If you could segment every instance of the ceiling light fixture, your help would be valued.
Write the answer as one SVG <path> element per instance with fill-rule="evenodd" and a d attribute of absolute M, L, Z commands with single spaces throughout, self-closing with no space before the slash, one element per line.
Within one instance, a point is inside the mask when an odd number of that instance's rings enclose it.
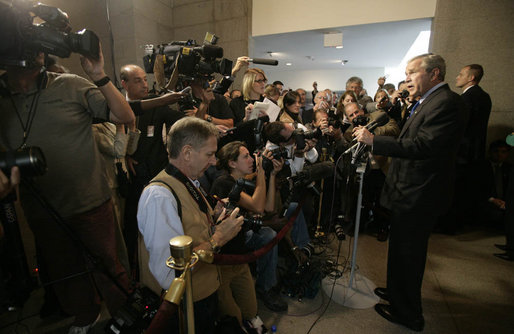
<path fill-rule="evenodd" d="M 291 66 L 293 64 L 289 62 L 285 64 L 287 65 L 285 66 Z"/>
<path fill-rule="evenodd" d="M 343 33 L 338 31 L 334 31 L 330 32 L 324 33 L 324 47 L 329 47 L 342 48 L 343 46 Z"/>

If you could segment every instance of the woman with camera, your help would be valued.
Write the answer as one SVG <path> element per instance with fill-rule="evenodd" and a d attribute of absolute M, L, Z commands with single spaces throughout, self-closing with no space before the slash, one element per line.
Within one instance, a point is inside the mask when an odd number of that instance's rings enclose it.
<path fill-rule="evenodd" d="M 257 305 L 254 285 L 248 264 L 228 265 L 221 266 L 221 285 L 218 291 L 220 315 L 228 315 L 237 317 L 240 322 L 251 328 L 258 327 Z M 284 159 L 273 159 L 271 152 L 266 151 L 260 156 L 256 156 L 256 181 L 253 193 L 248 189 L 244 189 L 238 194 L 240 198 L 236 203 L 228 203 L 236 205 L 249 214 L 260 214 L 273 211 L 275 198 L 275 179 L 278 172 L 282 169 Z M 224 145 L 218 153 L 217 167 L 227 172 L 215 180 L 210 193 L 221 198 L 233 197 L 234 190 L 238 191 L 242 189 L 235 187 L 239 179 L 245 179 L 252 175 L 254 160 L 243 142 L 235 141 Z M 266 306 L 274 311 L 287 311 L 287 305 L 272 288 L 276 284 L 277 246 L 257 260 L 257 275 L 256 286 Z M 247 253 L 249 249 L 258 249 L 273 239 L 277 233 L 270 228 L 264 226 L 257 229 L 245 228 L 230 242 L 222 248 L 222 252 L 230 254 L 238 254 Z M 265 171 L 262 162 L 266 157 L 273 167 L 269 171 L 269 189 L 267 192 Z"/>

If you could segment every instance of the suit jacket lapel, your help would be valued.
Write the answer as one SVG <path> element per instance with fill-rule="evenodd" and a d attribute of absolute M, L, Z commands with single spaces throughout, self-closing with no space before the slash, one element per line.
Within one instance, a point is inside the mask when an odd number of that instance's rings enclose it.
<path fill-rule="evenodd" d="M 444 89 L 448 87 L 448 84 L 444 84 L 429 95 L 415 110 L 414 114 L 409 117 L 409 118 L 403 127 L 399 137 L 402 137 L 405 133 L 407 129 L 413 121 L 413 120 L 417 115 L 421 113 L 424 107 L 429 103 L 431 99 L 437 95 L 437 93 L 441 91 L 441 89 Z"/>

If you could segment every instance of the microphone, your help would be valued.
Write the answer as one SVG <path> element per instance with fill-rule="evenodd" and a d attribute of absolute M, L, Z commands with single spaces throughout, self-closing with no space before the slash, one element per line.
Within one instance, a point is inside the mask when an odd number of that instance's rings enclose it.
<path fill-rule="evenodd" d="M 382 126 L 388 123 L 389 121 L 389 116 L 384 112 L 374 112 L 378 115 L 376 119 L 367 124 L 365 127 L 369 132 L 373 133 L 376 128 L 380 126 Z M 354 144 L 343 153 L 344 154 L 350 153 L 354 148 L 358 147 L 361 143 L 359 142 L 355 144 Z"/>
<path fill-rule="evenodd" d="M 309 166 L 304 167 L 302 171 L 298 172 L 295 176 L 289 177 L 294 186 L 308 185 L 314 181 L 317 181 L 328 177 L 332 175 L 334 171 L 334 163 L 331 161 L 326 161 L 322 162 L 319 162 Z"/>
<path fill-rule="evenodd" d="M 278 60 L 262 58 L 251 58 L 247 61 L 254 63 L 255 64 L 269 65 L 273 66 L 277 66 L 278 64 Z"/>
<path fill-rule="evenodd" d="M 377 117 L 375 120 L 367 124 L 365 127 L 369 132 L 373 133 L 374 131 L 377 127 L 385 125 L 389 120 L 389 116 L 384 112 L 378 112 Z"/>

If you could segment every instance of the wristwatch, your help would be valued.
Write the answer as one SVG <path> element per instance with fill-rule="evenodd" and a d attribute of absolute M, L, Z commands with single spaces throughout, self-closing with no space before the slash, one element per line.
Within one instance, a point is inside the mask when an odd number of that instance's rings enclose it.
<path fill-rule="evenodd" d="M 218 244 L 214 239 L 212 236 L 209 240 L 210 246 L 211 246 L 211 250 L 215 253 L 219 253 L 219 252 L 221 248 Z"/>
<path fill-rule="evenodd" d="M 207 115 L 206 119 L 208 122 L 212 122 L 213 119 L 212 118 L 210 115 Z"/>

